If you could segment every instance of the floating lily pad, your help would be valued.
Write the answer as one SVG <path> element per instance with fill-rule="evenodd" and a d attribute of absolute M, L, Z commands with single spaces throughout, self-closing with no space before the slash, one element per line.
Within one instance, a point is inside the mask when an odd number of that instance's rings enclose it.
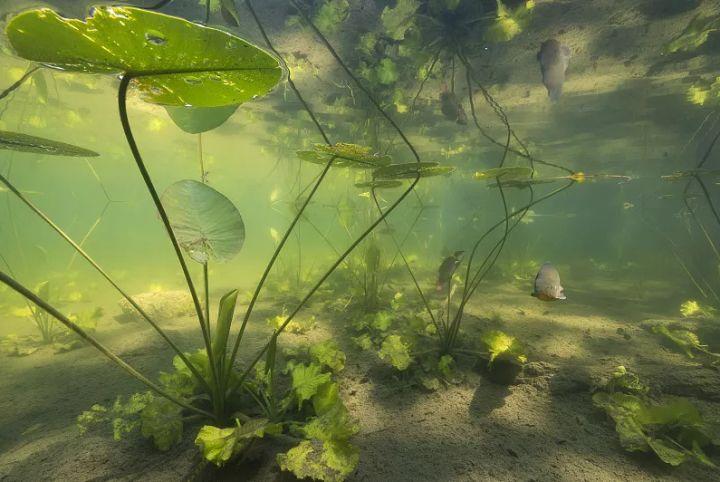
<path fill-rule="evenodd" d="M 410 179 L 414 179 L 419 173 L 420 177 L 428 177 L 451 174 L 456 168 L 452 166 L 444 166 L 434 162 L 422 162 L 420 163 L 410 163 L 389 165 L 378 169 L 373 172 L 373 176 L 375 180 Z"/>
<path fill-rule="evenodd" d="M 10 44 L 18 55 L 26 59 L 64 70 L 98 73 L 126 73 L 134 77 L 134 82 L 146 101 L 163 105 L 216 107 L 242 103 L 269 92 L 279 81 L 282 72 L 277 60 L 264 51 L 227 32 L 196 24 L 183 19 L 133 7 L 97 6 L 86 21 L 62 18 L 57 12 L 47 8 L 28 10 L 12 18 L 5 28 Z"/>
<path fill-rule="evenodd" d="M 346 167 L 360 169 L 374 169 L 391 164 L 392 160 L 390 156 L 373 153 L 369 147 L 346 143 L 338 143 L 333 145 L 316 144 L 312 150 L 297 151 L 297 156 L 302 160 L 318 164 L 326 164 L 331 158 L 335 157 L 333 164 L 334 167 Z"/>
<path fill-rule="evenodd" d="M 535 185 L 546 184 L 556 182 L 562 178 L 531 178 L 533 179 L 515 180 L 500 180 L 497 182 L 490 184 L 490 188 L 496 188 L 500 186 L 504 188 L 509 188 L 526 189 L 530 187 Z"/>
<path fill-rule="evenodd" d="M 96 152 L 68 144 L 25 134 L 6 131 L 0 131 L 0 149 L 10 150 L 48 155 L 75 157 L 96 157 L 100 155 Z"/>
<path fill-rule="evenodd" d="M 227 105 L 229 106 L 209 107 L 175 106 L 166 106 L 166 110 L 173 121 L 179 128 L 188 133 L 195 134 L 209 131 L 218 127 L 224 123 L 237 109 L 239 105 Z"/>
<path fill-rule="evenodd" d="M 662 179 L 668 181 L 676 181 L 684 179 L 691 177 L 700 176 L 720 176 L 720 170 L 700 169 L 690 169 L 692 170 L 678 171 L 668 175 L 661 176 Z"/>
<path fill-rule="evenodd" d="M 517 180 L 525 180 L 530 178 L 533 173 L 533 169 L 526 167 L 503 167 L 499 168 L 493 168 L 482 171 L 477 171 L 474 176 L 477 180 L 488 180 L 498 178 L 502 178 L 502 181 Z"/>
<path fill-rule="evenodd" d="M 402 185 L 402 181 L 392 180 L 374 180 L 357 183 L 356 182 L 355 187 L 359 188 L 376 189 L 381 189 L 394 188 L 398 187 Z"/>
<path fill-rule="evenodd" d="M 245 227 L 241 216 L 234 204 L 226 197 L 214 189 L 200 182 L 192 180 L 181 180 L 168 187 L 162 196 L 162 202 L 167 212 L 171 225 L 179 243 L 191 258 L 200 263 L 204 263 L 211 260 L 222 262 L 232 259 L 242 248 L 245 237 Z"/>

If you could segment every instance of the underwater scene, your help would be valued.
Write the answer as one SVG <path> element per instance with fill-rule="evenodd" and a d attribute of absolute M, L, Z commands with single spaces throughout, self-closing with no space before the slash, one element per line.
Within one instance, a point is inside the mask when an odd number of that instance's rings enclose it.
<path fill-rule="evenodd" d="M 130 481 L 705 481 L 720 480 L 720 145 L 720 0 L 0 0 L 0 481 Z"/>

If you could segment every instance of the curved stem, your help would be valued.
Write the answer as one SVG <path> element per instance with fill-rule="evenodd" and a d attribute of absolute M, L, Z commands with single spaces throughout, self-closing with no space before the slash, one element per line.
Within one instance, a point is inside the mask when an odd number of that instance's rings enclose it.
<path fill-rule="evenodd" d="M 202 307 L 188 268 L 164 207 L 156 190 L 141 156 L 132 132 L 128 116 L 126 103 L 128 86 L 132 78 L 130 75 L 124 75 L 121 80 L 118 92 L 118 107 L 119 115 L 125 136 L 143 180 L 158 212 L 173 247 L 187 284 L 201 328 L 208 356 L 212 360 L 212 348 L 209 334 L 206 328 Z M 217 383 L 217 376 L 214 365 L 210 363 L 213 378 Z"/>
<path fill-rule="evenodd" d="M 191 363 L 180 349 L 157 324 L 137 303 L 134 299 L 115 282 L 105 270 L 101 268 L 95 260 L 79 245 L 72 239 L 42 211 L 37 207 L 26 197 L 8 180 L 4 176 L 0 175 L 0 181 L 19 199 L 72 247 L 76 253 L 80 254 L 104 279 L 113 287 L 168 344 L 189 368 L 200 384 L 209 389 L 207 383 L 195 366 Z"/>
<path fill-rule="evenodd" d="M 41 66 L 33 66 L 26 71 L 21 78 L 12 84 L 7 88 L 0 93 L 0 100 L 6 97 L 11 93 L 23 85 L 23 83 L 37 71 Z"/>
<path fill-rule="evenodd" d="M 44 300 L 43 300 L 30 290 L 0 270 L 0 281 L 36 305 L 65 326 L 102 353 L 109 359 L 136 379 L 161 396 L 186 409 L 210 418 L 215 418 L 212 414 L 189 404 L 179 399 L 167 392 L 147 378 L 115 354 L 96 339 L 73 322 Z"/>

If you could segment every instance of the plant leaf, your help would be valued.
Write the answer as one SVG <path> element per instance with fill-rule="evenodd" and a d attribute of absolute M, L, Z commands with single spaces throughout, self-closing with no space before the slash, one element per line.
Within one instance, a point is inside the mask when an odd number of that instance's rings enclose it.
<path fill-rule="evenodd" d="M 298 158 L 305 161 L 323 165 L 334 157 L 333 167 L 346 167 L 360 169 L 373 169 L 390 164 L 391 160 L 390 156 L 373 153 L 370 148 L 354 144 L 344 143 L 338 143 L 333 145 L 316 144 L 312 151 L 297 151 Z"/>
<path fill-rule="evenodd" d="M 322 373 L 322 367 L 314 363 L 309 365 L 302 364 L 292 365 L 291 370 L 292 386 L 293 392 L 298 402 L 299 409 L 303 402 L 312 398 L 318 391 L 322 385 L 330 381 L 331 373 Z"/>
<path fill-rule="evenodd" d="M 239 106 L 237 103 L 225 106 L 212 107 L 172 106 L 166 106 L 165 108 L 172 120 L 179 128 L 188 133 L 195 134 L 209 131 L 218 127 L 228 120 L 227 119 L 233 115 Z"/>
<path fill-rule="evenodd" d="M 219 302 L 219 310 L 213 342 L 213 355 L 216 359 L 216 363 L 219 367 L 224 363 L 226 354 L 227 342 L 235 310 L 238 293 L 238 290 L 232 290 L 224 295 Z"/>
<path fill-rule="evenodd" d="M 192 180 L 181 180 L 168 187 L 162 196 L 162 200 L 179 243 L 194 260 L 202 264 L 212 259 L 219 262 L 229 261 L 241 250 L 245 237 L 245 227 L 241 216 L 237 209 L 229 199 L 214 189 L 200 182 Z"/>
<path fill-rule="evenodd" d="M 501 180 L 502 182 L 514 180 L 529 180 L 533 173 L 532 168 L 522 167 L 503 167 L 501 168 L 493 168 L 482 171 L 477 171 L 474 176 L 477 180 L 492 180 L 497 178 Z"/>
<path fill-rule="evenodd" d="M 380 358 L 389 362 L 396 368 L 401 371 L 402 371 L 408 368 L 412 360 L 410 354 L 410 347 L 402 340 L 401 336 L 392 334 L 388 336 L 382 343 L 379 353 Z"/>
<path fill-rule="evenodd" d="M 342 371 L 345 365 L 346 356 L 344 352 L 338 347 L 337 343 L 332 340 L 325 340 L 327 341 L 312 345 L 310 349 L 310 355 L 319 363 L 327 367 L 334 372 Z"/>
<path fill-rule="evenodd" d="M 148 438 L 152 438 L 155 445 L 160 451 L 166 451 L 182 440 L 183 427 L 182 412 L 182 408 L 167 399 L 158 397 L 153 397 L 152 402 L 151 400 L 141 412 L 141 432 L 144 437 Z"/>
<path fill-rule="evenodd" d="M 266 52 L 229 33 L 156 12 L 133 7 L 95 6 L 86 21 L 62 18 L 57 12 L 47 8 L 29 10 L 13 17 L 6 26 L 6 33 L 10 43 L 17 54 L 26 59 L 64 70 L 98 73 L 126 73 L 132 76 L 145 101 L 159 104 L 180 106 L 187 105 L 211 107 L 243 103 L 257 96 L 266 94 L 280 81 L 281 71 L 278 61 Z"/>
<path fill-rule="evenodd" d="M 98 157 L 98 153 L 72 145 L 52 140 L 15 132 L 4 131 L 0 131 L 0 149 L 9 150 L 47 155 L 73 157 Z"/>
<path fill-rule="evenodd" d="M 419 172 L 420 178 L 444 175 L 448 175 L 454 171 L 456 167 L 450 166 L 444 166 L 434 162 L 422 162 L 420 163 L 392 164 L 373 171 L 373 178 L 376 180 L 412 179 L 414 179 Z"/>
<path fill-rule="evenodd" d="M 304 440 L 288 451 L 277 455 L 277 462 L 282 470 L 291 472 L 299 479 L 308 478 L 329 482 L 341 482 L 356 469 L 359 459 L 358 450 L 345 441 L 333 441 L 323 442 L 316 440 Z"/>
<path fill-rule="evenodd" d="M 223 428 L 207 425 L 202 427 L 195 440 L 195 444 L 199 447 L 204 458 L 219 467 L 230 461 L 233 457 L 244 450 L 253 438 L 262 438 L 266 432 L 270 430 L 270 425 L 266 419 L 252 419 L 243 424 L 238 423 L 238 426 L 233 428 Z"/>

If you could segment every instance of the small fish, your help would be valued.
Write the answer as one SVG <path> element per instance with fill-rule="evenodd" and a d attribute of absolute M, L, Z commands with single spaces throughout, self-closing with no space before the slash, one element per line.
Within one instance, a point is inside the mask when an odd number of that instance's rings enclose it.
<path fill-rule="evenodd" d="M 456 251 L 450 256 L 443 260 L 438 270 L 438 279 L 436 285 L 436 290 L 439 292 L 446 291 L 454 273 L 461 262 L 463 257 L 464 251 L 460 250 L 461 251 Z"/>
<path fill-rule="evenodd" d="M 565 300 L 566 298 L 563 288 L 560 283 L 560 277 L 558 271 L 550 263 L 546 262 L 540 269 L 534 281 L 534 290 L 531 295 L 543 301 Z"/>
<path fill-rule="evenodd" d="M 449 120 L 453 121 L 460 125 L 467 125 L 467 116 L 463 107 L 459 101 L 455 93 L 447 90 L 447 86 L 443 84 L 443 89 L 440 95 L 440 105 L 442 114 Z"/>
<path fill-rule="evenodd" d="M 544 84 L 552 101 L 557 102 L 561 96 L 567 68 L 571 54 L 570 49 L 555 39 L 551 39 L 542 43 L 540 50 L 537 55 L 537 60 L 539 61 Z"/>

